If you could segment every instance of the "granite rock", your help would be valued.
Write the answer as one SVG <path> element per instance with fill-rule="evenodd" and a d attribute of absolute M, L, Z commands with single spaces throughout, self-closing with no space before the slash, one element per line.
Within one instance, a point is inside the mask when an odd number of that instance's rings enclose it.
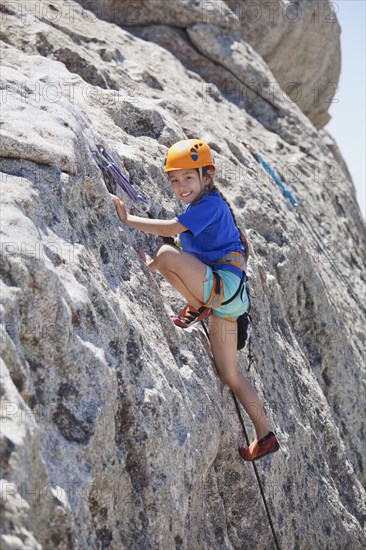
<path fill-rule="evenodd" d="M 98 17 L 125 27 L 157 25 L 169 25 L 179 29 L 187 29 L 194 24 L 207 25 L 214 25 L 223 30 L 223 39 L 228 30 L 237 33 L 244 44 L 249 43 L 265 61 L 275 77 L 268 85 L 272 87 L 276 86 L 296 103 L 317 129 L 323 128 L 331 118 L 328 112 L 332 102 L 337 100 L 338 85 L 341 67 L 340 36 L 340 27 L 337 16 L 338 5 L 328 0 L 256 0 L 248 2 L 247 0 L 177 0 L 171 3 L 164 0 L 133 0 L 121 3 L 114 0 L 104 0 L 100 2 L 93 2 L 82 0 L 81 5 L 90 10 Z M 93 18 L 92 14 L 85 10 L 85 17 Z M 206 58 L 211 60 L 210 51 L 205 51 Z"/>
<path fill-rule="evenodd" d="M 245 442 L 231 397 L 217 376 L 205 336 L 198 326 L 188 332 L 176 330 L 168 317 L 184 304 L 181 298 L 157 273 L 149 274 L 136 252 L 141 246 L 151 253 L 161 240 L 120 225 L 92 152 L 97 142 L 107 147 L 137 190 L 149 199 L 152 214 L 169 219 L 181 211 L 161 172 L 166 150 L 175 140 L 201 136 L 214 150 L 218 186 L 231 202 L 240 228 L 246 228 L 251 247 L 249 269 L 254 325 L 252 348 L 254 362 L 248 374 L 247 350 L 239 353 L 239 367 L 255 384 L 281 445 L 281 452 L 258 462 L 258 472 L 280 548 L 361 548 L 366 544 L 363 530 L 365 466 L 364 459 L 365 366 L 363 361 L 365 313 L 329 261 L 328 252 L 361 301 L 365 289 L 366 233 L 352 182 L 336 159 L 329 137 L 316 129 L 293 101 L 276 98 L 276 109 L 266 106 L 251 113 L 216 91 L 203 96 L 202 87 L 211 83 L 166 48 L 98 18 L 75 2 L 37 2 L 42 18 L 29 13 L 23 18 L 12 3 L 3 11 L 5 27 L 2 46 L 1 221 L 1 429 L 1 548 L 33 549 L 250 548 L 254 543 L 269 549 L 275 546 L 254 469 L 240 458 L 236 446 Z M 267 78 L 270 70 L 252 49 L 241 45 L 234 78 L 247 81 L 250 57 L 257 82 Z M 296 196 L 299 206 L 296 212 L 244 146 L 247 142 L 262 154 Z M 243 412 L 250 439 L 254 432 Z M 130 209 L 137 207 L 120 191 Z"/>

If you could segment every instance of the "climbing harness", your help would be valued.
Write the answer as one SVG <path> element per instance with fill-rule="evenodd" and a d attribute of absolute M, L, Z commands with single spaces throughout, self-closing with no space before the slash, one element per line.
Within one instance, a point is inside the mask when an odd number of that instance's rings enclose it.
<path fill-rule="evenodd" d="M 348 279 L 341 271 L 330 254 L 324 246 L 312 226 L 305 213 L 298 210 L 296 210 L 295 218 L 297 216 L 298 220 L 303 223 L 313 238 L 320 250 L 325 256 L 329 262 L 333 270 L 333 273 L 344 283 L 353 299 L 361 309 L 362 311 L 366 312 L 366 309 L 354 291 Z M 291 205 L 297 208 L 298 204 L 294 196 L 285 186 L 276 172 L 270 168 L 270 167 L 259 154 L 255 152 L 252 146 L 244 142 L 243 142 L 245 146 L 256 160 L 260 164 L 261 164 L 266 171 L 281 189 L 285 197 L 290 201 Z"/>
<path fill-rule="evenodd" d="M 246 261 L 244 255 L 238 252 L 230 252 L 222 258 L 209 264 L 214 268 L 218 269 L 222 263 L 235 266 L 242 270 L 241 278 L 236 292 L 227 300 L 223 302 L 223 283 L 219 274 L 213 270 L 213 284 L 211 294 L 208 300 L 204 306 L 214 309 L 230 303 L 241 293 L 241 298 L 245 287 L 246 288 L 249 301 L 249 306 L 248 310 L 236 319 L 237 327 L 237 350 L 243 349 L 248 341 L 249 355 L 249 370 L 253 361 L 253 357 L 251 351 L 250 339 L 252 323 L 250 312 L 250 297 L 249 290 L 247 286 L 248 279 L 246 273 Z"/>
<path fill-rule="evenodd" d="M 216 309 L 222 305 L 226 305 L 233 301 L 242 290 L 247 281 L 246 272 L 246 262 L 243 254 L 236 252 L 231 252 L 220 259 L 209 263 L 212 268 L 217 270 L 220 266 L 221 263 L 224 269 L 224 265 L 231 265 L 239 268 L 242 272 L 242 274 L 238 289 L 232 297 L 224 302 L 223 301 L 223 286 L 222 279 L 216 271 L 213 271 L 213 284 L 210 296 L 208 300 L 204 305 Z"/>

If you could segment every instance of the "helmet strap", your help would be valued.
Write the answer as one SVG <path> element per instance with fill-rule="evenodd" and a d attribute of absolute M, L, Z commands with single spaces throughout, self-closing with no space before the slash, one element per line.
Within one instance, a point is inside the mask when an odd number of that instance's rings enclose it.
<path fill-rule="evenodd" d="M 202 167 L 200 167 L 198 168 L 199 172 L 200 179 L 200 183 L 201 193 L 204 189 L 203 180 L 203 171 Z"/>

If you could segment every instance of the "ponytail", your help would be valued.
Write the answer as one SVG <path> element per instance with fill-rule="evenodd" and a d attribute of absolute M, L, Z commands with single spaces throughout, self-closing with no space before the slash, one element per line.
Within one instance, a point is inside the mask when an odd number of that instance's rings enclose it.
<path fill-rule="evenodd" d="M 239 236 L 242 243 L 244 247 L 246 259 L 248 259 L 249 255 L 249 244 L 245 232 L 241 230 L 238 226 L 233 210 L 230 204 L 226 198 L 222 193 L 215 185 L 211 176 L 207 172 L 210 168 L 210 166 L 204 166 L 203 169 L 203 176 L 206 176 L 210 178 L 210 181 L 203 192 L 191 203 L 191 207 L 198 203 L 203 197 L 208 195 L 210 192 L 214 191 L 218 192 L 223 201 L 227 204 L 233 219 L 235 225 L 239 232 Z"/>
<path fill-rule="evenodd" d="M 234 213 L 230 204 L 226 198 L 218 188 L 217 188 L 214 184 L 210 190 L 211 191 L 217 191 L 221 197 L 222 199 L 227 205 L 233 218 L 235 225 L 239 232 L 239 236 L 241 241 L 243 245 L 244 246 L 246 259 L 248 259 L 249 255 L 249 247 L 248 240 L 247 240 L 245 232 L 241 230 L 238 226 Z"/>

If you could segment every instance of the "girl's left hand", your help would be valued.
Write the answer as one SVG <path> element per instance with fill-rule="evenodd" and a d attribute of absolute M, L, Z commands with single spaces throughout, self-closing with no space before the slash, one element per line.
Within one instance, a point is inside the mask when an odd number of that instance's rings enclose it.
<path fill-rule="evenodd" d="M 116 209 L 118 216 L 122 223 L 126 223 L 127 221 L 127 211 L 123 202 L 119 197 L 110 193 L 111 198 L 113 203 L 116 208 Z"/>
<path fill-rule="evenodd" d="M 151 271 L 155 271 L 156 267 L 155 266 L 154 260 L 149 256 L 147 255 L 143 249 L 140 249 L 139 248 L 138 253 L 140 257 L 149 269 Z"/>

